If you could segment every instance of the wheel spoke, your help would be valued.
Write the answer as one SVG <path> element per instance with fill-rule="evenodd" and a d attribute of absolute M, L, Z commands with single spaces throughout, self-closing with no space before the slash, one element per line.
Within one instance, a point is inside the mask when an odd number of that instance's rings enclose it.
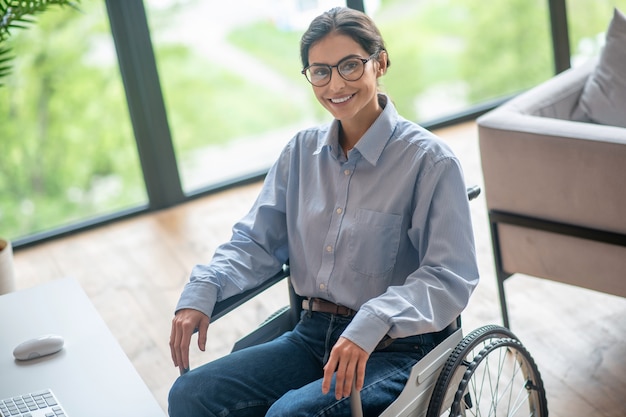
<path fill-rule="evenodd" d="M 458 344 L 443 368 L 436 384 L 426 417 L 458 416 L 475 417 L 547 417 L 547 407 L 543 385 L 536 365 L 528 352 L 515 336 L 506 329 L 495 326 L 487 326 L 473 332 Z"/>

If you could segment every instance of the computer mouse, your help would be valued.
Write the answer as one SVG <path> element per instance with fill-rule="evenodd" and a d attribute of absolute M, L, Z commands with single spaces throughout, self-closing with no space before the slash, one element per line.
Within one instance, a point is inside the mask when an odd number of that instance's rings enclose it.
<path fill-rule="evenodd" d="M 53 354 L 60 351 L 64 345 L 64 338 L 61 336 L 52 334 L 48 334 L 35 338 L 24 341 L 14 348 L 13 354 L 16 359 L 22 361 L 34 359 L 44 356 Z"/>

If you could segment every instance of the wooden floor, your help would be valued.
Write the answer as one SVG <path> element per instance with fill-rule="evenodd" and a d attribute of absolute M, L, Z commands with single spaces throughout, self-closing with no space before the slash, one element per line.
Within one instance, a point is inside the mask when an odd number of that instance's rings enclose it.
<path fill-rule="evenodd" d="M 18 251 L 15 255 L 18 288 L 25 288 L 70 275 L 79 281 L 160 404 L 166 411 L 168 390 L 178 373 L 171 363 L 168 344 L 171 317 L 179 294 L 194 264 L 208 261 L 216 245 L 229 238 L 231 224 L 246 212 L 258 192 L 260 184 L 254 184 L 194 201 L 177 207 Z M 519 275 L 506 283 L 512 328 L 535 358 L 544 379 L 551 416 L 626 416 L 626 299 Z M 463 317 L 465 332 L 486 324 L 501 324 L 484 197 L 471 203 L 482 280 Z M 287 303 L 286 291 L 281 287 L 272 289 L 260 299 L 211 325 L 207 353 L 193 349 L 192 366 L 226 354 L 233 342 L 253 328 L 276 309 Z M 436 132 L 455 149 L 463 164 L 467 183 L 482 185 L 476 128 L 474 122 Z"/>

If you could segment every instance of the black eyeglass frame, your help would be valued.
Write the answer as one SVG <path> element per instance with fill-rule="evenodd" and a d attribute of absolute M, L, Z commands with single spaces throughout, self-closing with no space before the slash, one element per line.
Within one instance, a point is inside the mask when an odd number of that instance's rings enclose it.
<path fill-rule="evenodd" d="M 339 61 L 336 65 L 320 64 L 311 64 L 304 68 L 301 72 L 305 77 L 310 84 L 316 87 L 321 87 L 325 86 L 330 83 L 332 78 L 333 68 L 337 68 L 337 72 L 341 78 L 347 81 L 357 81 L 362 78 L 365 72 L 365 65 L 371 60 L 379 55 L 380 51 L 379 51 L 366 58 L 362 58 L 354 56 L 350 56 L 346 57 Z M 361 74 L 357 78 L 353 79 L 349 79 L 344 76 L 339 69 L 339 66 L 343 63 L 349 60 L 360 60 L 363 65 Z M 307 71 L 312 67 L 317 67 L 325 67 L 329 69 L 329 74 L 328 78 L 326 82 L 322 84 L 315 84 L 311 81 L 307 75 Z"/>

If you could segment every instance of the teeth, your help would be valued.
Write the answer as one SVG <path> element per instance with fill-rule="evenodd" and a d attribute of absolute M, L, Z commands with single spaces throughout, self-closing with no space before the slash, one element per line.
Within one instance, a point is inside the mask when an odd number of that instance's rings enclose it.
<path fill-rule="evenodd" d="M 346 97 L 337 99 L 331 99 L 331 103 L 332 102 L 337 104 L 345 102 L 351 98 L 352 98 L 352 95 Z"/>

